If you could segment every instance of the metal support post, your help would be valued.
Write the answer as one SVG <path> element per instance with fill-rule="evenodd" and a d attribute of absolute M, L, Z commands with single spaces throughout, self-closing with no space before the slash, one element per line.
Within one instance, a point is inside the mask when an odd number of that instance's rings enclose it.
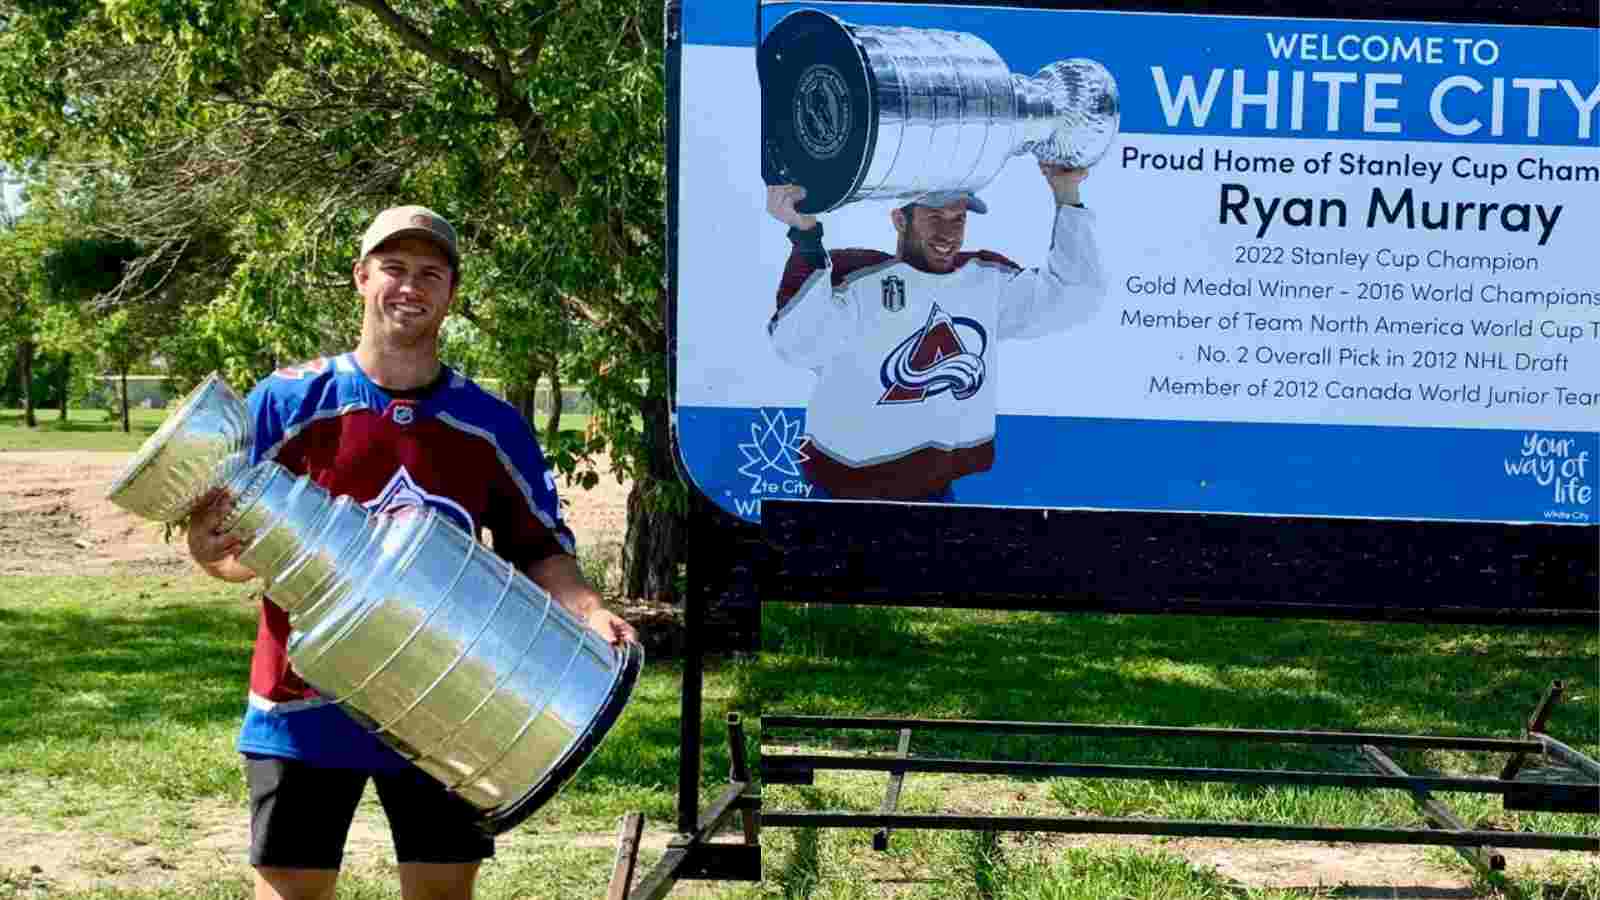
<path fill-rule="evenodd" d="M 730 755 L 730 782 L 748 784 L 752 783 L 748 767 L 744 732 L 740 713 L 730 712 L 727 717 L 728 736 Z M 740 814 L 745 843 L 753 846 L 759 842 L 759 816 L 753 807 L 745 807 Z"/>
<path fill-rule="evenodd" d="M 680 748 L 678 790 L 678 833 L 690 834 L 696 831 L 701 765 L 705 623 L 707 596 L 716 592 L 716 582 L 709 574 L 721 571 L 715 564 L 715 549 L 705 546 L 708 539 L 700 536 L 712 529 L 702 520 L 708 515 L 700 504 L 691 504 L 687 569 L 688 579 L 684 595 L 684 655 L 680 712 Z"/>
<path fill-rule="evenodd" d="M 885 813 L 891 813 L 896 811 L 906 772 L 904 768 L 891 770 L 881 811 Z M 910 728 L 902 728 L 899 733 L 899 739 L 896 757 L 903 760 L 908 757 L 911 732 Z M 874 849 L 881 852 L 888 850 L 890 829 L 885 825 L 874 834 L 873 843 Z"/>

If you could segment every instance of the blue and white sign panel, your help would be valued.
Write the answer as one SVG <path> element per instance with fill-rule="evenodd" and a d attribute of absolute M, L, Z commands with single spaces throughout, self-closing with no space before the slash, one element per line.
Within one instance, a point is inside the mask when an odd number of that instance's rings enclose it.
<path fill-rule="evenodd" d="M 1600 35 L 1595 28 L 1481 26 L 891 4 L 767 4 L 685 0 L 677 168 L 676 420 L 683 466 L 700 491 L 738 517 L 757 522 L 764 499 L 869 499 L 1028 508 L 1074 508 L 1595 525 L 1600 514 Z M 1115 83 L 1115 133 L 1079 182 L 1035 158 L 1040 125 L 993 99 L 996 72 L 1025 98 L 1049 87 L 1038 73 L 1061 60 L 1093 60 Z M 1088 105 L 1086 89 L 1048 103 Z M 1107 110 L 1085 107 L 1065 113 L 1091 119 Z M 814 159 L 782 159 L 799 146 Z"/>

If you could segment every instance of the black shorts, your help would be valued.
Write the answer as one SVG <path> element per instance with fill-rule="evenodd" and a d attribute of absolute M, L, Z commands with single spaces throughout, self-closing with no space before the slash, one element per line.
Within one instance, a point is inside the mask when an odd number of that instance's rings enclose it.
<path fill-rule="evenodd" d="M 295 760 L 249 756 L 245 759 L 251 811 L 251 866 L 281 868 L 338 869 L 342 861 L 345 841 L 369 776 L 373 780 L 388 820 L 398 863 L 459 863 L 480 861 L 494 856 L 494 838 L 477 828 L 478 811 L 419 769 L 379 771 L 316 768 Z"/>

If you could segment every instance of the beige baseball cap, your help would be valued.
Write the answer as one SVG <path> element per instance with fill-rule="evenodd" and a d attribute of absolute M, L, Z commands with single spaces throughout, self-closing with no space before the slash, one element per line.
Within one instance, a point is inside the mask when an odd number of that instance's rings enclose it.
<path fill-rule="evenodd" d="M 363 259 L 381 244 L 396 237 L 415 237 L 429 240 L 440 246 L 447 256 L 453 268 L 459 272 L 460 262 L 456 231 L 445 219 L 426 207 L 415 205 L 390 207 L 377 215 L 365 233 L 361 247 L 361 255 Z"/>

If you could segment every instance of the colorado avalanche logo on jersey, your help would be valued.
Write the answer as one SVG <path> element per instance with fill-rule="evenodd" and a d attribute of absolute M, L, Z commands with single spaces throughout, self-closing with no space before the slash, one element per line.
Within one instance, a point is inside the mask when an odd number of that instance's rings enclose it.
<path fill-rule="evenodd" d="M 878 401 L 878 405 L 921 402 L 929 397 L 949 392 L 958 400 L 968 399 L 979 391 L 985 379 L 985 365 L 982 357 L 987 347 L 987 333 L 981 324 L 973 318 L 948 315 L 935 303 L 926 323 L 897 346 L 882 363 L 879 377 L 886 391 Z"/>
<path fill-rule="evenodd" d="M 389 512 L 409 507 L 430 507 L 444 514 L 455 524 L 470 534 L 476 534 L 475 524 L 466 510 L 450 498 L 430 493 L 418 484 L 405 467 L 401 466 L 377 495 L 361 505 L 377 513 Z"/>

